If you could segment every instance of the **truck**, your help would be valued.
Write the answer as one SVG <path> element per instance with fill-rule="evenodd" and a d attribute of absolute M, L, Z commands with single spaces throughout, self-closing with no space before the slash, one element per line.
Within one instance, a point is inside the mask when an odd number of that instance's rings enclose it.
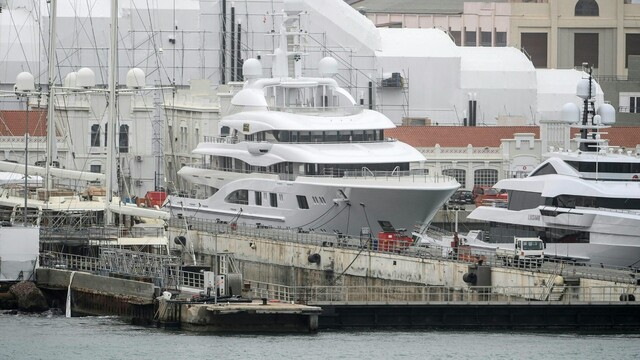
<path fill-rule="evenodd" d="M 544 257 L 544 253 L 545 243 L 538 237 L 514 237 L 514 248 L 496 248 L 496 257 L 503 262 L 504 265 L 530 265 L 539 266 L 543 263 Z"/>

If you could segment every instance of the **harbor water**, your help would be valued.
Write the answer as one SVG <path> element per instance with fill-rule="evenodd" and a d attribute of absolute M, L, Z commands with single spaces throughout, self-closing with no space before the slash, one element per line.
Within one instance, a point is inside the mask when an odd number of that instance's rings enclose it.
<path fill-rule="evenodd" d="M 640 359 L 640 334 L 586 334 L 573 332 L 451 331 L 424 330 L 420 331 L 380 330 L 322 331 L 315 334 L 295 335 L 251 334 L 207 335 L 134 326 L 114 317 L 82 317 L 66 318 L 62 312 L 42 314 L 0 314 L 0 359 L 212 359 L 344 359 L 576 359 Z"/>

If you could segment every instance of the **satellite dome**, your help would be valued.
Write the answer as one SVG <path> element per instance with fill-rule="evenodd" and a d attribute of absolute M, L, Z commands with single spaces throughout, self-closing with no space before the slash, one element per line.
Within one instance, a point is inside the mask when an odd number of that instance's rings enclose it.
<path fill-rule="evenodd" d="M 73 88 L 77 87 L 77 73 L 75 72 L 71 72 L 66 75 L 66 76 L 63 83 L 65 88 Z"/>
<path fill-rule="evenodd" d="M 320 73 L 322 77 L 331 77 L 336 74 L 338 73 L 338 64 L 336 60 L 334 58 L 330 57 L 323 57 L 319 62 L 318 68 Z"/>
<path fill-rule="evenodd" d="M 35 90 L 34 76 L 28 72 L 22 72 L 17 75 L 16 79 L 15 90 L 21 92 L 30 92 Z"/>
<path fill-rule="evenodd" d="M 260 61 L 254 58 L 250 58 L 244 61 L 242 70 L 243 72 L 243 76 L 248 79 L 253 79 L 262 77 L 262 65 Z"/>
<path fill-rule="evenodd" d="M 145 87 L 146 82 L 145 81 L 145 74 L 143 70 L 139 68 L 132 68 L 127 72 L 126 79 L 126 86 L 131 89 L 139 89 Z"/>
<path fill-rule="evenodd" d="M 570 123 L 570 124 L 575 123 L 579 121 L 580 113 L 580 111 L 578 107 L 575 103 L 567 103 L 562 107 L 561 114 L 561 118 L 563 122 Z"/>
<path fill-rule="evenodd" d="M 591 83 L 591 97 L 595 97 L 596 93 L 596 89 L 595 82 L 585 78 L 578 80 L 577 87 L 577 96 L 583 99 L 588 99 L 589 97 L 589 86 Z"/>
<path fill-rule="evenodd" d="M 597 114 L 601 116 L 601 120 L 602 124 L 606 125 L 610 125 L 615 123 L 615 114 L 616 112 L 614 107 L 610 104 L 604 103 L 606 104 L 601 105 L 597 110 Z"/>
<path fill-rule="evenodd" d="M 83 88 L 91 88 L 95 87 L 96 83 L 95 78 L 95 74 L 91 69 L 87 68 L 82 68 L 77 72 L 76 79 L 76 85 Z"/>

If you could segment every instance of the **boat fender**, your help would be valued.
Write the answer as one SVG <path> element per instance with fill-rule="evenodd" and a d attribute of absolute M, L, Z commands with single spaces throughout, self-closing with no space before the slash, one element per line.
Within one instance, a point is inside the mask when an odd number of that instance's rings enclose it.
<path fill-rule="evenodd" d="M 230 224 L 231 230 L 235 230 L 233 231 L 237 230 L 237 223 L 234 222 Z"/>
<path fill-rule="evenodd" d="M 635 301 L 635 297 L 634 294 L 630 294 L 624 293 L 620 295 L 620 301 Z"/>
<path fill-rule="evenodd" d="M 463 276 L 463 280 L 464 282 L 469 284 L 474 285 L 477 283 L 477 275 L 474 273 L 465 273 Z"/>
<path fill-rule="evenodd" d="M 317 253 L 313 253 L 308 256 L 308 262 L 311 263 L 320 264 L 321 259 L 321 255 Z"/>

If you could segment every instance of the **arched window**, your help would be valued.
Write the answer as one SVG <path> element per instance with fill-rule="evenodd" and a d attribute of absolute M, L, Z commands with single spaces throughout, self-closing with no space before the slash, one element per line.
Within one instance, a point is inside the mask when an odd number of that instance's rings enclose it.
<path fill-rule="evenodd" d="M 95 124 L 91 126 L 91 131 L 90 146 L 92 147 L 96 147 L 100 146 L 100 126 L 99 124 Z"/>
<path fill-rule="evenodd" d="M 493 186 L 498 180 L 498 170 L 492 169 L 479 169 L 474 172 L 474 186 Z"/>
<path fill-rule="evenodd" d="M 129 130 L 129 126 L 127 125 L 121 125 L 120 127 L 119 140 L 119 152 L 122 153 L 128 153 L 129 147 L 129 135 L 128 137 Z"/>
<path fill-rule="evenodd" d="M 578 0 L 575 6 L 575 16 L 599 16 L 599 7 L 596 0 Z"/>
<path fill-rule="evenodd" d="M 450 176 L 454 178 L 461 184 L 461 188 L 465 188 L 466 186 L 466 171 L 462 169 L 443 169 L 442 174 L 446 176 Z"/>

